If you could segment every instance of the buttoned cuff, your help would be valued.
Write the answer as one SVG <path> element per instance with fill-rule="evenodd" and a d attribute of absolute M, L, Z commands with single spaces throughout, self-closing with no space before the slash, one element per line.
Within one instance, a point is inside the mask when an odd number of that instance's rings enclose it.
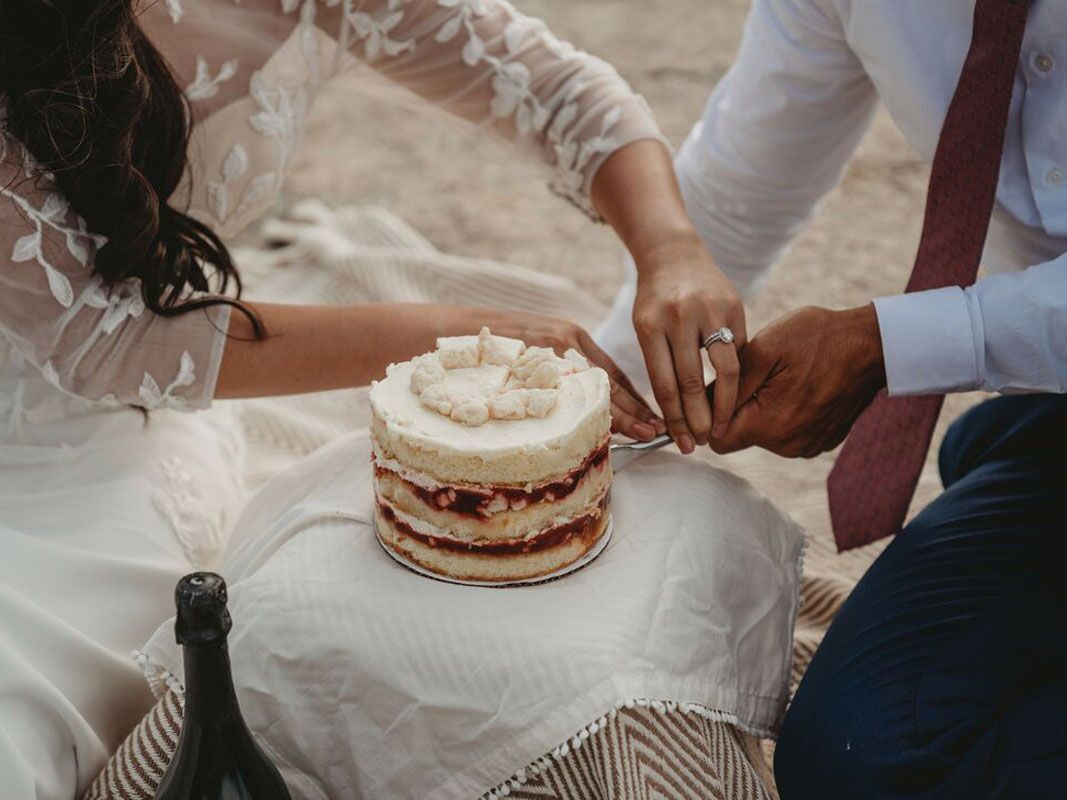
<path fill-rule="evenodd" d="M 881 298 L 874 301 L 879 324 L 884 356 L 888 393 L 892 395 L 938 394 L 972 390 L 979 385 L 979 359 L 975 344 L 982 339 L 976 336 L 963 290 L 958 287 L 948 287 L 939 289 Z"/>

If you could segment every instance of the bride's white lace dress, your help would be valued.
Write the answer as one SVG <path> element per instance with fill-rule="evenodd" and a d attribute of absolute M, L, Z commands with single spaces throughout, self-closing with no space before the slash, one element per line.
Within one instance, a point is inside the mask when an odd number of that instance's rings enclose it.
<path fill-rule="evenodd" d="M 19 142 L 4 134 L 4 103 L 0 95 L 0 773 L 4 800 L 66 800 L 84 789 L 153 701 L 140 669 L 130 656 L 171 613 L 173 584 L 187 570 L 213 562 L 240 512 L 270 526 L 269 511 L 250 507 L 240 479 L 242 432 L 229 407 L 210 407 L 230 316 L 225 306 L 165 319 L 145 310 L 136 281 L 108 288 L 92 275 L 93 257 L 102 240 L 85 227 Z M 587 189 L 598 166 L 616 149 L 639 138 L 661 138 L 643 102 L 609 66 L 555 39 L 544 26 L 498 0 L 167 0 L 146 6 L 142 24 L 175 69 L 196 114 L 189 164 L 178 202 L 226 237 L 256 219 L 277 196 L 318 88 L 356 59 L 408 90 L 537 154 L 551 167 L 553 188 L 594 217 Z M 354 796 L 365 777 L 310 763 L 322 792 Z M 316 498 L 318 482 L 304 475 L 280 486 Z M 773 690 L 759 713 L 773 717 L 782 700 Z M 781 564 L 795 561 L 795 541 L 782 548 Z M 482 734 L 493 738 L 494 726 L 484 720 Z M 794 576 L 784 578 L 780 589 L 789 593 Z M 785 680 L 773 671 L 763 685 Z M 299 740 L 299 724 L 284 739 Z M 456 784 L 467 790 L 482 778 Z M 151 410 L 147 422 L 135 406 Z"/>

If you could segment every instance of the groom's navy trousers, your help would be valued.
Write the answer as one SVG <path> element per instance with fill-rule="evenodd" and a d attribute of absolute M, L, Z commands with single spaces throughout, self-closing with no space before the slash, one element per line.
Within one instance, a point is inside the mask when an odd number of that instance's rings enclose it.
<path fill-rule="evenodd" d="M 950 428 L 939 453 L 944 492 L 897 535 L 847 599 L 815 655 L 786 716 L 776 750 L 775 771 L 782 800 L 962 800 L 1067 798 L 1067 396 L 1034 395 L 995 398 L 969 411 Z"/>

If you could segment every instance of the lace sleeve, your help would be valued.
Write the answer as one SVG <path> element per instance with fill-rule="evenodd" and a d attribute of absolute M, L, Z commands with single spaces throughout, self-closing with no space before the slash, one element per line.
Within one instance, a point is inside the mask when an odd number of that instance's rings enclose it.
<path fill-rule="evenodd" d="M 391 80 L 452 113 L 511 139 L 529 142 L 554 169 L 552 188 L 598 219 L 589 197 L 589 187 L 598 168 L 614 151 L 636 140 L 652 138 L 666 143 L 646 105 L 609 64 L 558 40 L 542 22 L 520 14 L 505 0 L 344 0 L 314 8 L 308 0 L 302 12 L 305 20 L 317 11 L 319 28 L 338 36 L 344 47 Z"/>
<path fill-rule="evenodd" d="M 47 174 L 39 174 L 27 152 L 0 131 L 0 335 L 61 391 L 90 400 L 147 407 L 198 408 L 210 405 L 228 323 L 228 308 L 218 307 L 174 317 L 160 317 L 146 310 L 140 298 L 140 287 L 134 280 L 107 290 L 92 272 L 92 258 L 103 240 L 87 231 L 83 222 L 52 187 Z"/>

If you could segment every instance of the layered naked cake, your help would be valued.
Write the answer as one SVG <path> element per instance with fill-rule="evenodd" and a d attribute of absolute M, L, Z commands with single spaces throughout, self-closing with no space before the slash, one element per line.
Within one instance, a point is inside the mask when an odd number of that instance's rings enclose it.
<path fill-rule="evenodd" d="M 609 458 L 610 396 L 608 376 L 571 349 L 562 358 L 546 348 L 529 347 L 519 340 L 494 336 L 486 328 L 477 336 L 439 338 L 436 350 L 405 363 L 390 365 L 385 379 L 375 384 L 371 392 L 377 527 L 384 544 L 410 561 L 437 574 L 467 580 L 503 582 L 549 575 L 579 560 L 595 546 L 607 529 L 612 475 Z"/>

